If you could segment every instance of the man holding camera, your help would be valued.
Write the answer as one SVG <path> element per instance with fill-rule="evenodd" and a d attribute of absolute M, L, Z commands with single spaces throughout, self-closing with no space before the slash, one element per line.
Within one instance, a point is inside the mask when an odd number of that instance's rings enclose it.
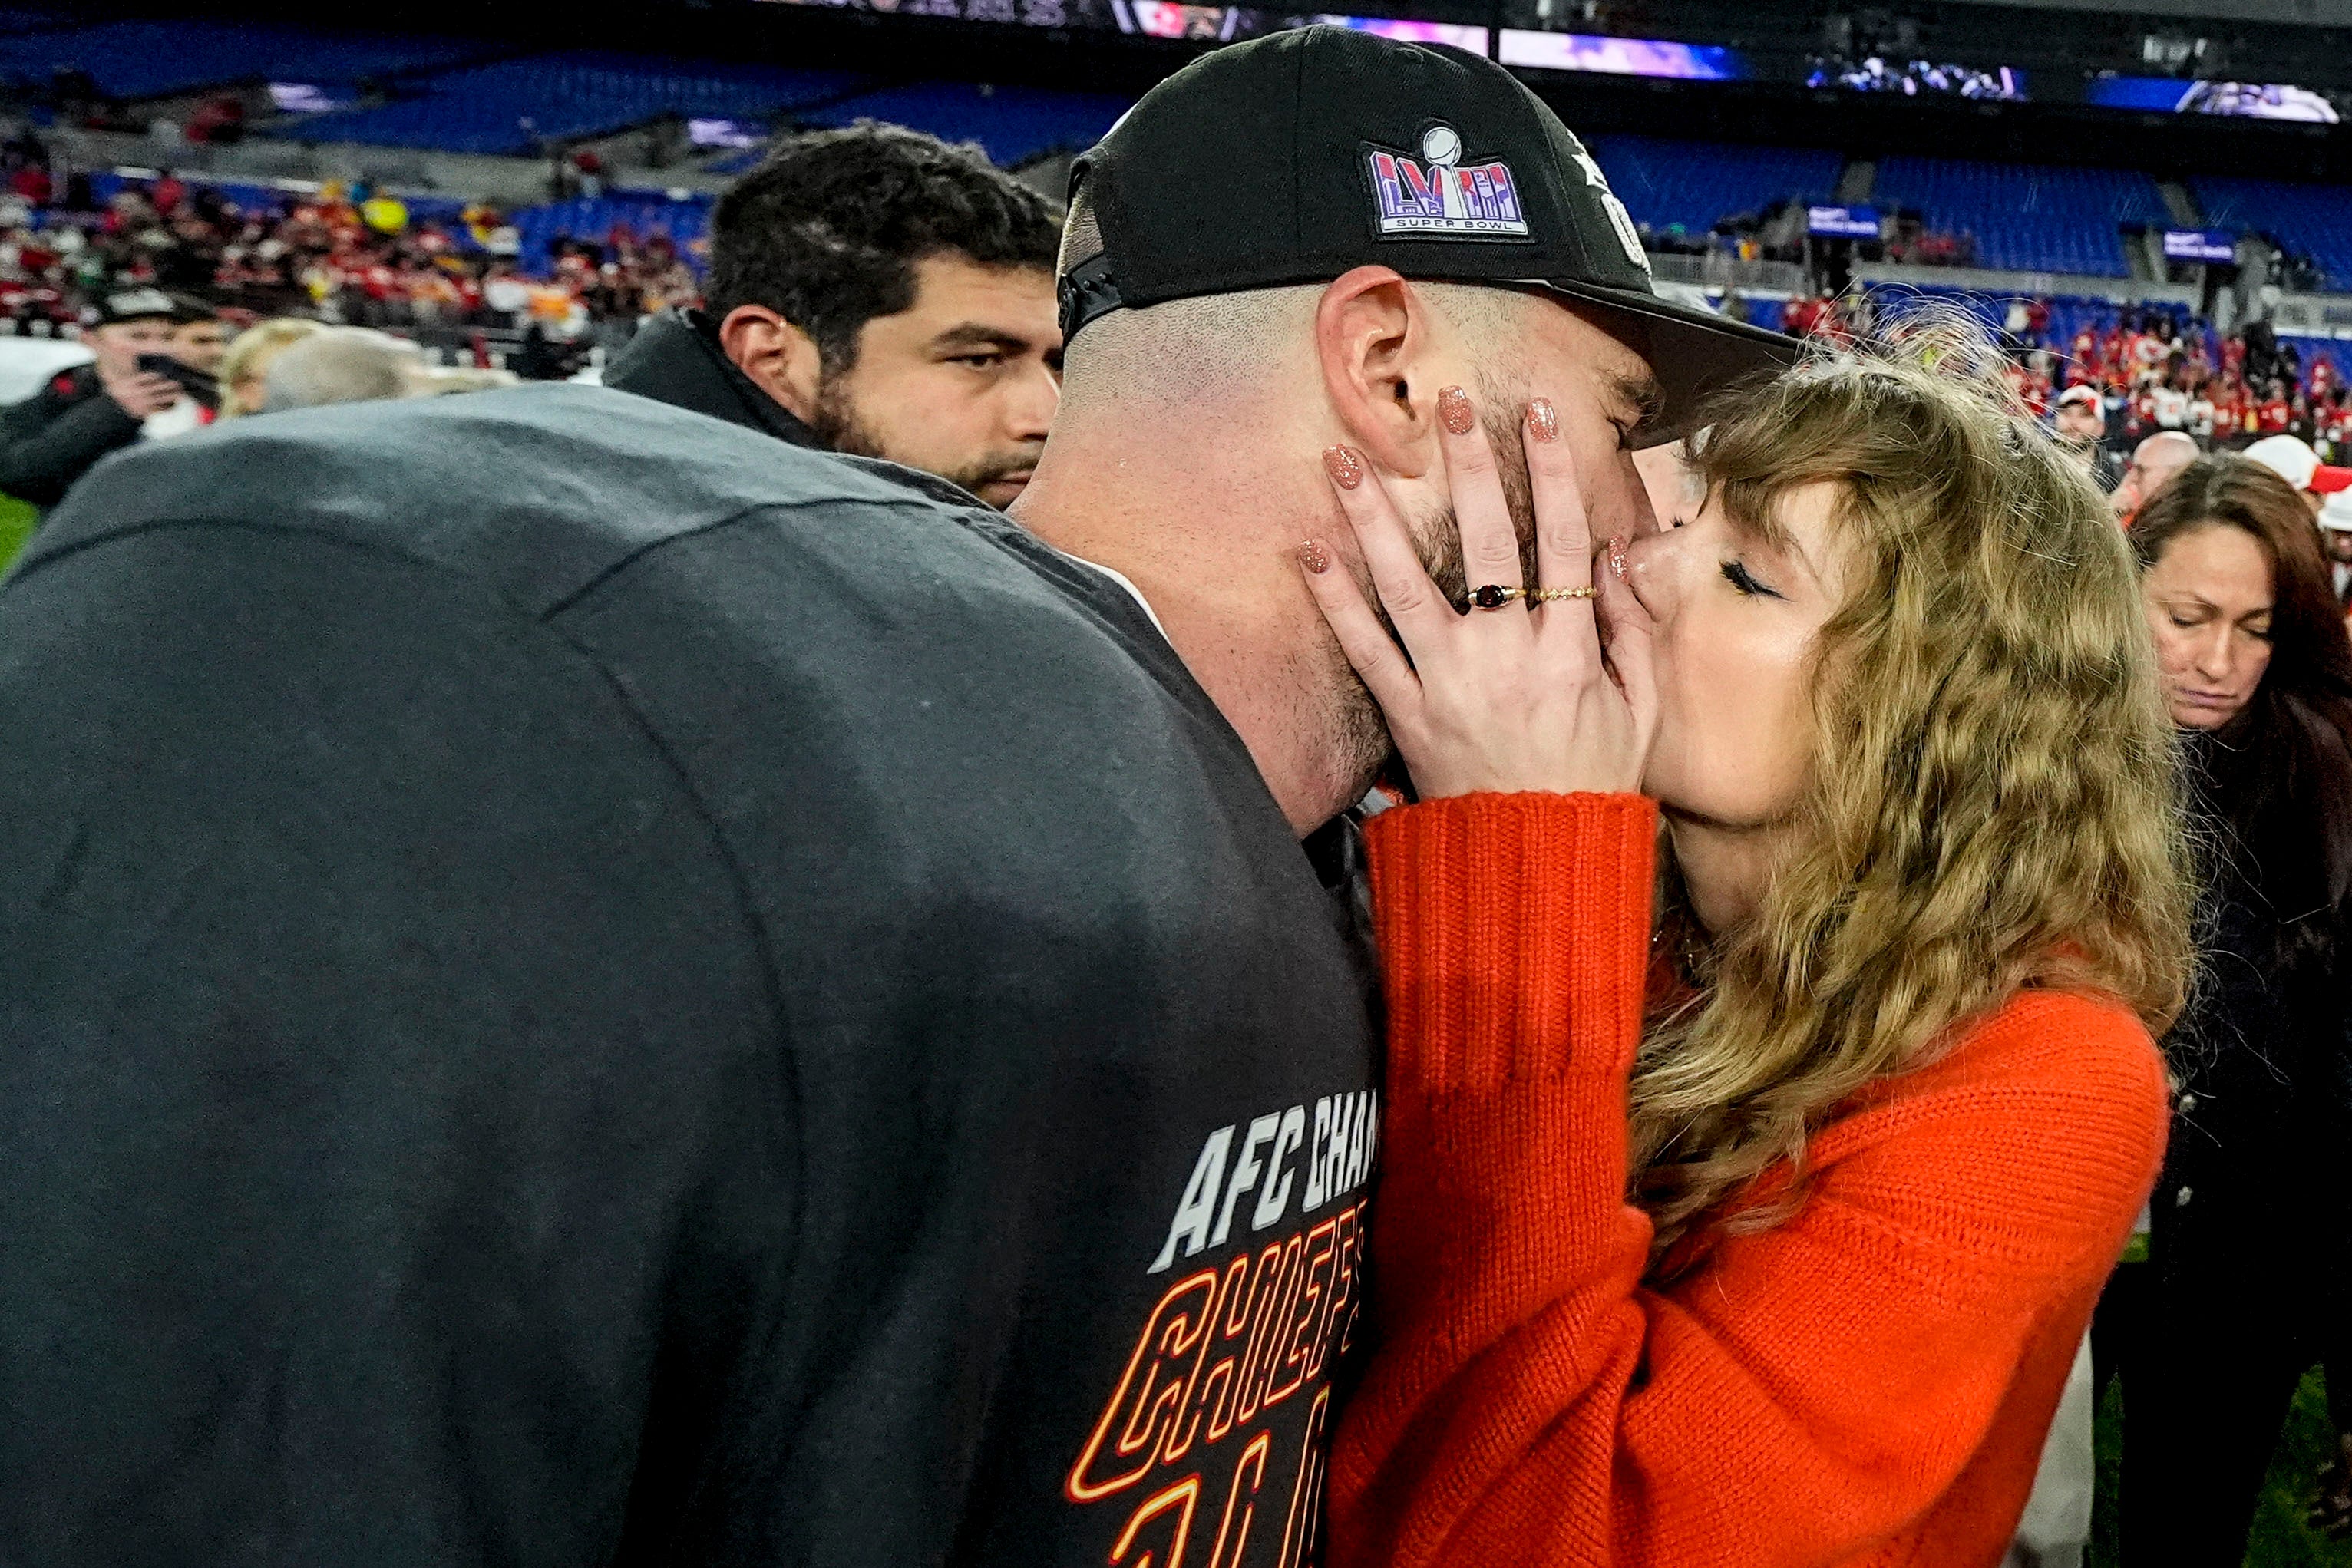
<path fill-rule="evenodd" d="M 174 350 L 184 311 L 161 290 L 142 287 L 115 292 L 101 298 L 88 316 L 82 340 L 93 350 L 94 361 L 59 372 L 36 396 L 0 411 L 0 491 L 44 508 L 56 505 L 78 479 L 103 456 L 140 440 L 152 421 L 204 400 L 197 388 L 210 379 L 184 366 Z M 197 417 L 167 420 L 167 427 L 191 427 L 205 421 L 201 411 L 188 410 Z"/>

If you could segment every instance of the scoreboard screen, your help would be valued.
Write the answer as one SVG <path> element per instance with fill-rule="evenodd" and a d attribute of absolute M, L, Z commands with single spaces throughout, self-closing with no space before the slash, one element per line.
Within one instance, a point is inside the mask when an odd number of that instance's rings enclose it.
<path fill-rule="evenodd" d="M 2085 100 L 2097 106 L 2140 110 L 2331 124 L 2341 122 L 2338 110 L 2326 95 L 2317 90 L 2285 84 L 2101 75 L 2092 78 L 2086 87 Z"/>

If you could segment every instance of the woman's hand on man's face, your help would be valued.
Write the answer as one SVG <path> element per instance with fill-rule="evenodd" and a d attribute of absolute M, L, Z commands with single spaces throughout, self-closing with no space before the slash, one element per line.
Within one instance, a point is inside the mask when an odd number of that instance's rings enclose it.
<path fill-rule="evenodd" d="M 1636 789 L 1657 717 L 1647 614 L 1622 580 L 1622 541 L 1611 541 L 1611 562 L 1597 572 L 1578 475 L 1549 400 L 1533 399 L 1520 422 L 1535 515 L 1538 583 L 1523 584 L 1520 549 L 1492 450 L 1466 392 L 1448 387 L 1439 394 L 1440 435 L 1471 606 L 1452 605 L 1433 583 L 1389 495 L 1358 452 L 1339 446 L 1325 454 L 1327 471 L 1372 584 L 1398 635 L 1388 635 L 1352 571 L 1329 570 L 1344 558 L 1325 540 L 1308 540 L 1298 551 L 1307 583 L 1342 648 L 1383 710 L 1397 747 L 1424 799 L 1484 791 L 1614 792 Z"/>

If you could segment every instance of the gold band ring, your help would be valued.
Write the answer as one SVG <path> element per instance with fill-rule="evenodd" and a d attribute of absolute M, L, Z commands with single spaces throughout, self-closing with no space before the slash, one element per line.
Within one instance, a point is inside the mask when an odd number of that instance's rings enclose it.
<path fill-rule="evenodd" d="M 1589 600 L 1596 597 L 1596 590 L 1590 586 L 1573 588 L 1553 589 L 1541 589 L 1529 592 L 1527 596 L 1531 603 L 1572 600 Z"/>

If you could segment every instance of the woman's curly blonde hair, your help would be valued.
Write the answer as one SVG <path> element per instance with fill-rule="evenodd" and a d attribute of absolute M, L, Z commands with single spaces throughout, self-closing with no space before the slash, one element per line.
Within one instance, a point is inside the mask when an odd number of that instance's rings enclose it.
<path fill-rule="evenodd" d="M 1697 958 L 1698 993 L 1648 1029 L 1631 1086 L 1633 1196 L 1656 1222 L 1655 1267 L 1685 1235 L 1719 1219 L 1732 1232 L 1769 1227 L 1798 1201 L 1802 1183 L 1769 1203 L 1749 1200 L 1754 1182 L 1785 1158 L 1801 1173 L 1806 1138 L 1865 1083 L 1922 1065 L 1957 1030 L 2027 987 L 2062 988 L 2120 1000 L 2159 1034 L 2180 1008 L 2189 967 L 2192 894 L 2176 777 L 2174 731 L 2162 703 L 2132 554 L 2089 478 L 2002 397 L 1981 332 L 1945 320 L 1893 331 L 1876 344 L 1805 364 L 1740 401 L 1694 447 L 1693 461 L 1734 521 L 1776 535 L 1779 503 L 1796 487 L 1828 480 L 1839 492 L 1833 524 L 1851 554 L 1845 600 L 1820 633 L 1811 777 L 1760 910 Z M 1688 920 L 1669 895 L 1662 936 Z"/>

